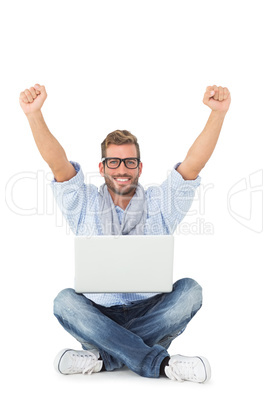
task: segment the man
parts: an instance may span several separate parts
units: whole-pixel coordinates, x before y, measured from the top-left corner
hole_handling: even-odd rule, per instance
[[[41,112],[41,108],[47,96],[45,87],[37,84],[20,94],[20,104],[28,119],[37,146],[42,156],[51,168],[55,178],[51,185],[58,204],[75,235],[155,235],[172,234],[191,206],[195,190],[200,183],[199,173],[208,161],[216,145],[226,113],[230,107],[231,98],[228,88],[213,86],[207,87],[203,101],[211,110],[207,124],[190,149],[182,163],[178,163],[160,187],[149,187],[146,192],[139,183],[139,178],[142,172],[142,165],[137,138],[126,130],[117,130],[109,134],[102,143],[102,160],[99,165],[99,171],[106,181],[99,191],[95,185],[85,185],[82,171],[78,163],[68,161],[64,150],[48,129]],[[78,294],[72,289],[66,289],[59,293],[54,302],[54,313],[62,326],[82,344],[83,352],[67,349],[62,350],[55,359],[55,367],[58,372],[65,374],[86,373],[90,374],[105,370],[110,371],[126,366],[141,376],[156,378],[162,375],[174,380],[182,381],[186,380],[203,383],[209,380],[211,372],[208,360],[200,356],[190,357],[179,355],[169,356],[167,350],[173,340],[184,331],[188,323],[202,305],[202,289],[194,280],[187,278],[176,282],[171,293],[150,294],[146,293]]]

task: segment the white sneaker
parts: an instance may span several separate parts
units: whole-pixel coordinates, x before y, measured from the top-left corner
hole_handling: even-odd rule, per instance
[[[208,381],[211,377],[211,370],[210,365],[207,359],[203,357],[199,356],[193,357],[187,357],[179,355],[175,355],[170,358],[168,365],[165,368],[165,372],[168,378],[172,380],[183,381],[191,381],[199,383],[204,383]]]
[[[101,371],[103,365],[103,361],[98,359],[100,355],[97,350],[86,351],[86,350],[82,351],[78,351],[70,349],[64,349],[59,352],[54,361],[54,366],[57,371],[62,374],[80,374],[78,373],[86,374],[90,374]]]

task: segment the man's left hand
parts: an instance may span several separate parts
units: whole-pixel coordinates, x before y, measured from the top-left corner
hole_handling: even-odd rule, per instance
[[[214,85],[215,86],[208,86],[204,95],[203,102],[206,105],[211,108],[212,111],[227,112],[229,108],[231,101],[231,97],[228,88]]]

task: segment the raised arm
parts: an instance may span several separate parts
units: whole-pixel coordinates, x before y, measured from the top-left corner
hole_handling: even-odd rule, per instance
[[[217,143],[224,119],[230,105],[231,100],[230,91],[226,88],[214,86],[207,87],[203,100],[203,103],[211,108],[211,113],[204,129],[195,141],[189,150],[184,161],[179,166],[177,170],[185,180],[194,180],[206,164],[212,154]]]
[[[42,114],[41,109],[47,97],[46,88],[37,84],[35,86],[25,90],[26,91],[21,92],[19,100],[22,108],[27,118],[31,128],[35,142],[42,157],[48,164],[58,182],[68,181],[69,180],[76,175],[76,171],[72,164],[68,160],[65,152],[63,148],[54,136],[50,132],[46,124]]]

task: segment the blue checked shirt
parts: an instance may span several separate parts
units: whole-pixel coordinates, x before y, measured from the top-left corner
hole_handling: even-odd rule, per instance
[[[199,176],[194,180],[184,180],[176,170],[179,164],[177,164],[168,175],[166,180],[159,186],[151,186],[144,192],[147,200],[147,218],[144,230],[144,235],[168,235],[174,233],[178,224],[181,222],[191,206],[196,189],[199,185],[201,180]],[[71,161],[77,173],[70,181],[58,182],[54,179],[51,184],[54,196],[61,211],[71,229],[76,236],[90,236],[103,235],[101,227],[99,205],[100,197],[98,189],[94,184],[85,184],[84,179],[84,175],[79,164]],[[88,293],[84,295],[96,303],[108,307],[114,305],[127,305],[134,301],[145,299],[153,296],[157,293],[109,293],[99,294]],[[116,206],[120,224],[121,223],[124,212],[120,207]]]

